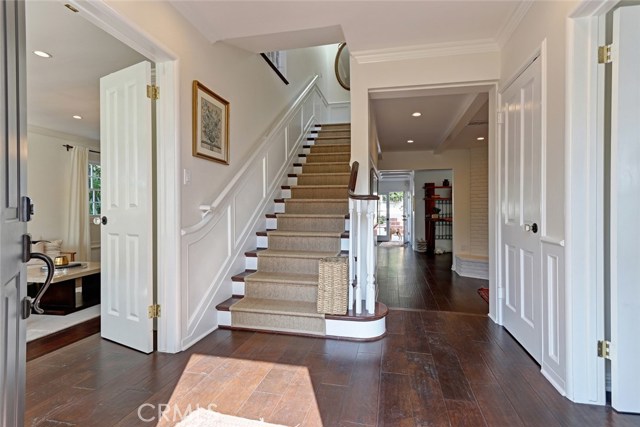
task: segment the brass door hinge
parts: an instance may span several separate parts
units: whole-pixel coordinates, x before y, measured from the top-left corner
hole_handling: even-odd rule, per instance
[[[601,340],[597,342],[597,353],[598,357],[608,359],[610,359],[610,342],[605,340]]]
[[[161,314],[161,306],[158,304],[153,304],[148,307],[148,318],[159,318]]]
[[[160,90],[158,86],[154,85],[147,85],[147,97],[153,100],[158,100],[159,98],[159,94]]]
[[[599,46],[598,49],[598,63],[600,64],[604,64],[611,63],[612,61],[612,45],[605,45],[603,46]]]

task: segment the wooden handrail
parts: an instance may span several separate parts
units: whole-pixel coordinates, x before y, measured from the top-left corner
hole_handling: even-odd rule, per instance
[[[351,166],[351,171],[348,192],[350,199],[359,200],[379,200],[378,196],[370,194],[356,194],[355,191],[357,180],[359,166],[359,162],[354,161]]]

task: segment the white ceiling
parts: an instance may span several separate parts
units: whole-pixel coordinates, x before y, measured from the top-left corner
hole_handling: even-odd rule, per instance
[[[84,19],[80,14],[72,13],[61,1],[27,1],[26,4],[28,124],[63,132],[95,140],[99,139],[99,78],[144,60],[142,56]],[[50,53],[53,57],[49,59],[40,58],[31,53],[36,49]],[[72,119],[73,114],[83,116],[82,120]]]
[[[306,47],[345,41],[349,44],[351,52],[480,40],[497,43],[507,35],[523,1],[519,0],[509,0],[495,1],[477,0],[367,1],[327,1],[309,0],[287,1],[245,1],[241,0],[225,1],[169,0],[210,42],[223,41],[256,52]],[[295,32],[295,37],[291,37],[290,32]]]

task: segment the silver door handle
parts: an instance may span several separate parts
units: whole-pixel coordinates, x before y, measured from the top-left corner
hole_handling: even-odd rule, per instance
[[[524,228],[526,232],[531,232],[535,234],[538,232],[538,227],[537,223],[532,223],[534,224],[525,224]]]

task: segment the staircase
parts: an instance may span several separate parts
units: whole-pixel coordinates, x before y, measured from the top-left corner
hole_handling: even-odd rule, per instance
[[[335,124],[318,126],[300,156],[300,163],[294,164],[294,174],[289,175],[289,185],[283,186],[283,199],[276,199],[276,213],[267,215],[267,230],[258,234],[258,249],[247,253],[247,267],[255,267],[233,277],[234,294],[240,294],[218,306],[218,311],[230,311],[230,324],[221,323],[221,327],[228,326],[232,328],[273,331],[324,336],[326,332],[325,315],[317,313],[318,262],[321,258],[337,256],[349,246],[346,221],[348,214],[348,188],[350,173],[350,124]]]

